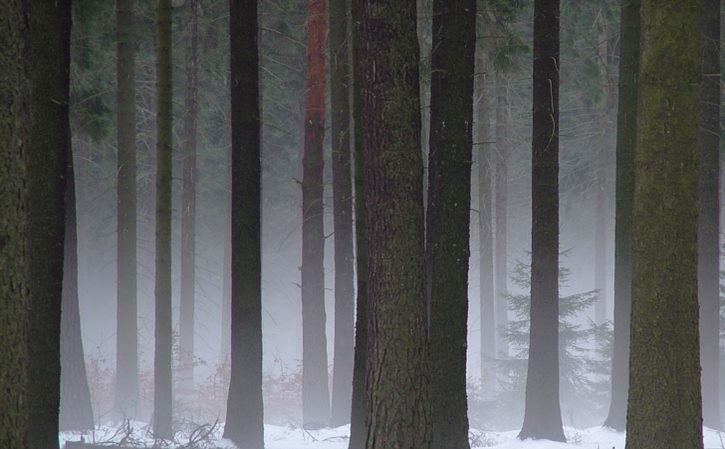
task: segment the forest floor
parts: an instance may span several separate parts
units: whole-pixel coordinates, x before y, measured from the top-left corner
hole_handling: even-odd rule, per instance
[[[122,426],[100,426],[93,432],[64,432],[59,435],[62,449],[66,442],[80,441],[81,435],[86,444],[117,446],[121,444],[127,447],[148,448],[154,447],[196,449],[231,449],[235,448],[232,442],[221,438],[223,425],[198,427],[187,432],[179,432],[175,442],[157,442],[150,436],[149,427],[144,423],[132,422]],[[518,431],[499,432],[470,430],[471,448],[482,447],[494,449],[624,449],[625,434],[600,427],[595,427],[587,429],[565,428],[567,443],[561,443],[544,440],[531,440],[521,441],[517,439]],[[309,430],[299,428],[265,425],[265,449],[347,449],[348,443],[349,426],[329,429]],[[725,433],[704,428],[704,449],[725,448]]]

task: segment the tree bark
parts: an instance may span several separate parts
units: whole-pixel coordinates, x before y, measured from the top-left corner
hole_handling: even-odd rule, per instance
[[[324,269],[323,178],[324,103],[325,97],[325,60],[324,51],[326,35],[327,0],[308,0],[308,23],[306,93],[305,116],[305,137],[303,163],[302,199],[303,203],[302,281],[303,351],[303,425],[307,428],[319,428],[327,425],[330,417],[330,398],[328,384],[327,349],[325,327]]]
[[[614,314],[614,332],[611,374],[611,400],[608,415],[603,425],[619,431],[625,431],[628,390],[630,326],[632,267],[632,204],[634,192],[634,154],[637,137],[636,125],[639,69],[640,15],[640,0],[630,0],[622,3],[621,10],[620,42],[619,92],[617,122],[615,229]]]
[[[559,0],[535,0],[534,19],[533,106],[532,167],[532,243],[530,340],[526,388],[525,412],[523,426],[518,438],[546,439],[565,442],[562,426],[559,392],[559,321],[558,262],[559,240],[558,157],[559,116]]]
[[[367,253],[368,344],[370,371],[368,383],[368,449],[429,449],[431,442],[430,380],[426,331],[422,156],[420,147],[419,54],[416,32],[416,0],[356,0],[361,12],[360,45],[363,139],[365,159],[365,186]]]
[[[124,418],[134,418],[138,410],[138,370],[137,275],[136,159],[135,68],[134,1],[116,0],[117,43],[116,52],[117,87],[116,91],[117,109],[117,288],[116,393],[115,406],[119,415]]]
[[[238,446],[247,449],[264,449],[262,385],[262,355],[261,218],[260,100],[257,5],[257,0],[233,0],[230,4],[230,33],[232,90],[231,94],[232,146],[232,282],[231,365],[231,374],[224,437],[232,439]]]
[[[700,34],[701,2],[696,0],[643,0],[641,7],[641,56],[633,212],[633,265],[629,392],[626,446],[630,449],[673,447],[702,448],[702,417],[701,410],[697,291],[698,143],[698,87],[701,81]]]
[[[28,284],[30,299],[30,322],[28,348],[29,353],[27,403],[29,410],[29,419],[26,439],[29,447],[58,448],[58,415],[60,400],[60,336],[65,226],[65,208],[66,168],[71,143],[68,111],[69,91],[71,10],[69,0],[56,2],[31,1],[29,7],[31,70],[31,94],[30,101],[31,131],[26,155],[28,174],[28,199],[27,203],[28,269],[32,283]]]
[[[171,51],[171,0],[158,0],[156,7],[156,67],[157,84],[156,201],[155,304],[154,400],[153,431],[155,438],[170,439],[174,436],[172,408],[172,328],[171,305],[171,215],[172,141],[172,74]]]

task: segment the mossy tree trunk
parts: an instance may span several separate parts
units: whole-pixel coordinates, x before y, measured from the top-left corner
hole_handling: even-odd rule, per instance
[[[632,267],[632,205],[634,190],[634,155],[637,131],[636,124],[639,70],[640,0],[628,0],[621,3],[619,88],[617,123],[616,162],[615,243],[614,294],[614,326],[613,349],[611,372],[611,400],[608,415],[603,425],[619,431],[625,430],[628,392]]]
[[[156,83],[157,87],[156,192],[155,295],[155,332],[153,433],[156,438],[169,439],[173,438],[172,413],[172,327],[171,304],[171,220],[172,136],[172,75],[171,52],[171,0],[158,0],[156,7]]]
[[[27,149],[28,188],[27,215],[28,257],[30,308],[28,387],[29,420],[26,439],[29,448],[58,448],[58,415],[60,400],[60,336],[65,227],[65,197],[67,160],[70,153],[69,94],[71,6],[69,1],[48,2],[39,0],[29,2],[31,72],[31,95],[29,104],[31,117],[31,132]]]
[[[629,392],[626,432],[628,449],[671,448],[702,448],[702,429],[697,291],[698,145],[698,88],[701,83],[700,30],[701,0],[643,0],[641,6],[641,47],[633,212],[633,265]]]
[[[427,209],[426,218],[426,240],[428,271],[430,275],[430,348],[431,392],[433,427],[433,448],[469,449],[466,380],[468,301],[468,282],[470,226],[474,59],[476,31],[476,5],[474,0],[433,0],[433,36],[431,68],[431,95]]]
[[[428,352],[425,305],[424,226],[423,207],[423,167],[420,143],[421,122],[419,94],[419,50],[416,33],[416,0],[354,0],[360,6],[360,79],[362,92],[361,117],[365,162],[365,215],[367,271],[368,341],[370,371],[368,383],[368,433],[366,447],[370,449],[426,449],[430,447],[432,432]]]
[[[138,336],[137,299],[137,252],[136,189],[136,134],[135,73],[134,0],[116,0],[117,45],[116,50],[117,147],[117,298],[116,371],[117,375],[115,405],[119,417],[132,418],[136,416],[138,404]]]
[[[25,448],[28,419],[27,398],[29,308],[26,233],[26,206],[27,182],[25,156],[30,129],[28,104],[30,99],[27,4],[22,0],[0,0],[0,9],[4,12],[0,21],[0,77],[3,81],[3,87],[0,91],[0,175],[4,181],[0,185],[0,298],[0,388],[0,446],[8,448]]]
[[[308,0],[306,96],[304,126],[305,131],[303,163],[302,198],[303,219],[302,226],[302,278],[303,376],[302,394],[303,414],[303,425],[308,428],[319,428],[327,425],[330,417],[330,399],[328,383],[327,348],[325,325],[324,270],[323,177],[324,158],[323,154],[325,93],[325,45],[327,29],[327,0]]]
[[[349,17],[349,0],[336,0],[329,4],[329,40],[331,75],[330,85],[331,95],[332,170],[333,198],[335,282],[334,287],[335,304],[334,361],[330,426],[336,427],[350,422],[350,408],[352,393],[352,381],[354,342],[354,272],[352,210],[352,183],[350,133],[351,129],[350,100],[350,65],[348,21]]]
[[[229,438],[240,447],[247,449],[264,449],[262,385],[262,352],[261,215],[260,102],[257,0],[234,0],[230,3],[231,93],[232,152],[232,232],[231,374],[224,437]]]
[[[698,195],[699,205],[698,228],[698,294],[700,306],[700,344],[701,348],[703,413],[704,425],[716,429],[721,429],[719,400],[720,322],[719,223],[720,124],[720,0],[705,0],[701,25],[702,41],[702,69],[703,75],[700,88],[699,137],[700,157]]]
[[[532,243],[530,340],[526,387],[525,412],[523,426],[518,438],[547,439],[557,441],[565,441],[562,426],[559,391],[559,302],[558,281],[559,226],[558,176],[559,104],[559,0],[535,0],[534,13],[532,179]]]

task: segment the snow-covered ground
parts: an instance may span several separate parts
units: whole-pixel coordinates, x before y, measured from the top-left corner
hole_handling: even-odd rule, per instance
[[[581,430],[572,428],[565,428],[567,443],[560,443],[543,440],[531,440],[521,441],[516,438],[518,431],[497,432],[470,430],[472,447],[485,447],[495,449],[624,449],[624,434],[600,427]],[[265,441],[266,449],[347,449],[348,443],[349,426],[330,429],[315,430],[265,425]],[[146,423],[131,422],[124,426],[101,426],[96,431],[82,435],[76,432],[64,432],[60,434],[61,446],[67,441],[79,441],[81,437],[88,443],[105,444],[122,443],[130,446],[151,447],[155,444]],[[184,447],[192,449],[231,449],[236,448],[231,441],[220,438],[224,426],[220,424],[212,428],[208,426],[199,428],[190,427],[189,431],[179,433],[176,442],[168,443],[168,447]],[[704,448],[725,448],[725,434],[704,428]]]

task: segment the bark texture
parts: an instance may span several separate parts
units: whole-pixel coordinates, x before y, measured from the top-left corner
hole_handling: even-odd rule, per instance
[[[423,168],[420,141],[421,124],[419,94],[419,51],[416,33],[416,0],[354,0],[360,5],[360,61],[365,179],[368,323],[368,345],[370,370],[368,384],[368,431],[366,447],[370,449],[395,449],[429,448],[431,444],[431,429],[430,380],[426,331],[422,176]]]
[[[634,154],[637,137],[637,128],[636,124],[639,70],[640,8],[640,0],[626,0],[621,4],[620,47],[619,90],[617,125],[616,160],[615,244],[614,291],[614,332],[611,374],[611,400],[608,415],[603,425],[619,431],[625,431],[628,391],[632,266],[632,206],[634,190]]]
[[[533,111],[532,166],[532,244],[530,337],[524,421],[519,438],[547,439],[557,441],[565,441],[562,426],[559,392],[559,314],[558,269],[559,235],[558,162],[559,114],[559,0],[535,0],[534,12]]]
[[[701,0],[643,0],[641,4],[641,55],[633,213],[633,264],[629,394],[626,432],[628,449],[650,449],[667,447],[702,448],[702,428],[698,325],[697,271],[698,103],[698,89],[701,80],[700,29]]]
[[[466,382],[466,366],[468,306],[468,282],[470,226],[473,105],[473,84],[475,43],[476,5],[474,0],[433,0],[433,36],[431,70],[431,95],[427,209],[426,218],[426,243],[428,270],[430,274],[430,356],[433,448],[469,449]]]
[[[257,0],[233,0],[230,4],[230,33],[232,89],[231,93],[232,135],[232,272],[231,373],[224,437],[232,439],[239,447],[247,449],[264,449],[262,385],[262,354],[261,217],[260,102],[257,6]]]
[[[172,75],[171,52],[171,0],[158,0],[156,7],[156,73],[157,94],[156,189],[155,298],[155,333],[153,433],[156,438],[171,439],[174,433],[172,423],[172,327],[171,304],[171,209],[172,147]]]

